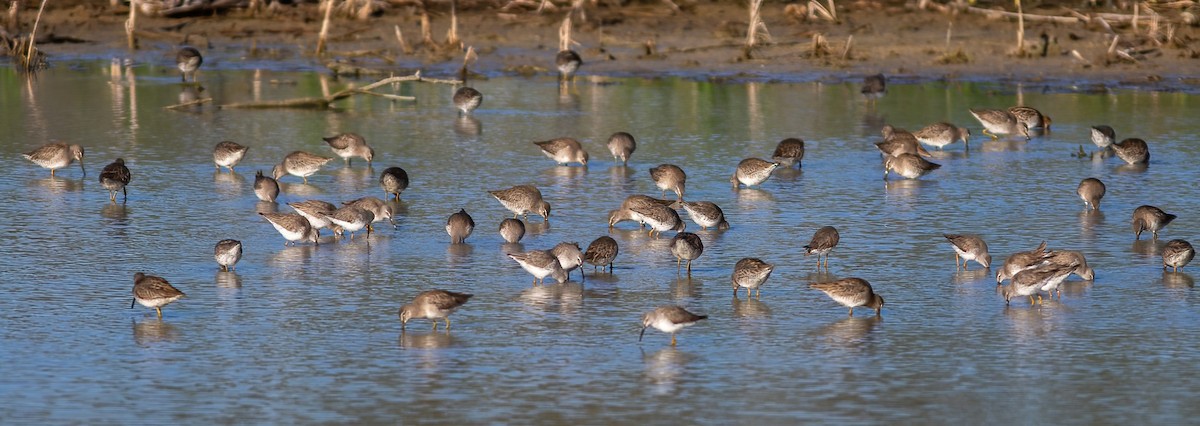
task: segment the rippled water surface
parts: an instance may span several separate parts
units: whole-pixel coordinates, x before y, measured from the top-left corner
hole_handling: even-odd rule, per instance
[[[853,84],[721,84],[681,80],[586,82],[562,93],[551,78],[475,81],[487,99],[473,117],[460,119],[450,104],[451,85],[408,83],[380,90],[417,98],[412,103],[358,95],[330,111],[163,108],[199,95],[224,103],[320,95],[348,84],[306,72],[202,71],[200,93],[163,67],[141,65],[118,77],[105,62],[57,66],[29,83],[6,68],[0,71],[1,215],[9,219],[0,296],[0,418],[32,422],[177,422],[686,423],[899,422],[914,423],[1184,423],[1198,418],[1200,321],[1191,272],[1165,273],[1159,268],[1162,242],[1134,241],[1129,222],[1132,209],[1148,203],[1180,216],[1162,236],[1193,239],[1200,220],[1196,165],[1200,158],[1200,97],[1186,94],[1137,92],[1081,93],[970,83],[895,85],[874,107],[864,102]],[[348,131],[360,133],[376,148],[375,164],[334,162],[304,183],[284,177],[281,202],[384,196],[376,181],[382,168],[401,165],[414,180],[397,205],[398,227],[383,226],[369,238],[290,247],[256,212],[291,209],[255,200],[252,177],[295,149],[331,155],[320,137]],[[677,273],[666,237],[654,240],[627,222],[610,233],[605,216],[629,194],[659,195],[646,170],[668,161],[688,172],[687,197],[721,204],[733,226],[728,232],[698,231],[706,247],[689,277]],[[1039,244],[1082,251],[1097,271],[1095,282],[1068,281],[1063,298],[1034,308],[1017,298],[1009,308],[995,291],[994,269],[956,271],[944,232],[982,234],[999,266],[1007,255]],[[883,181],[876,141],[883,123],[913,130],[942,119],[969,126],[975,134],[967,153],[959,143],[934,156],[943,168],[919,180]],[[614,274],[588,272],[585,280],[538,287],[504,252],[548,248],[561,241],[587,243],[604,234],[616,238],[621,248]],[[1054,117],[1052,132],[1027,142],[987,141],[966,109],[1020,104],[1034,105]],[[485,190],[535,183],[555,209],[547,225],[534,218],[520,247],[505,246],[496,229],[507,213]],[[785,137],[801,137],[809,146],[802,171],[781,171],[759,188],[734,192],[727,179],[742,157],[765,157]],[[430,332],[427,320],[416,320],[402,334],[396,309],[419,292],[436,287],[475,294],[452,318],[452,332]],[[1074,159],[1094,124],[1110,124],[1121,137],[1141,137],[1150,143],[1153,163],[1142,169],[1121,166],[1119,159]],[[887,301],[881,320],[860,309],[855,317],[806,283],[850,276],[866,278]],[[640,313],[665,304],[680,304],[711,318],[680,333],[676,349],[654,329],[639,344]],[[139,270],[165,277],[189,296],[165,308],[162,321],[146,308],[129,309],[132,275]],[[19,155],[55,138],[86,148],[86,177],[73,165],[54,178]],[[735,261],[750,255],[778,265],[758,301],[732,297],[729,275]],[[578,137],[592,155],[587,168],[556,166],[529,142],[561,136]],[[96,180],[101,167],[122,156],[134,174],[127,202],[113,204]],[[800,248],[825,224],[842,233],[828,273],[818,273]],[[213,171],[211,147],[224,139],[252,147],[235,174]],[[234,273],[217,272],[212,246],[224,237],[242,240],[246,254]],[[1109,187],[1100,212],[1087,213],[1073,191],[1083,177],[1100,177]],[[609,134],[631,132],[639,144],[628,169],[614,164],[603,145]],[[443,224],[464,207],[479,225],[465,245],[450,245]]]

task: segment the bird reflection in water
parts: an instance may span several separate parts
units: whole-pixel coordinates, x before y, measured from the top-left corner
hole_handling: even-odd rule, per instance
[[[353,167],[343,167],[335,171],[334,176],[335,183],[344,188],[352,188],[354,192],[378,188],[378,174],[373,167],[369,162],[366,168]]]
[[[1161,256],[1161,250],[1165,243],[1152,239],[1148,239],[1146,240],[1135,240],[1131,247],[1131,251],[1138,254],[1150,257],[1156,257]]]
[[[265,201],[259,200],[255,206],[255,212],[261,214],[278,213],[278,204],[274,202]]]
[[[1118,173],[1127,174],[1137,174],[1146,172],[1148,168],[1148,163],[1139,163],[1135,164],[1123,164],[1114,168],[1114,172]]]
[[[701,280],[687,275],[681,275],[671,282],[671,294],[674,300],[682,300],[697,297],[699,288],[703,285]]]
[[[1165,269],[1162,274],[1162,282],[1165,287],[1173,289],[1190,289],[1194,287],[1194,279],[1189,274],[1182,272],[1173,272]]]
[[[479,136],[482,132],[482,124],[479,119],[472,115],[459,115],[454,122],[454,129],[455,133],[461,136],[466,136],[470,137]]]
[[[237,289],[242,287],[242,278],[235,271],[222,271],[218,270],[216,273],[214,282],[217,288]]]
[[[129,210],[125,203],[110,203],[105,205],[99,210],[102,217],[109,219],[119,224],[126,224]]]
[[[426,332],[421,332],[407,331],[402,329],[399,336],[399,344],[402,349],[437,349],[449,347],[456,342],[449,330],[442,332],[436,332],[432,331]]]
[[[580,108],[580,97],[573,88],[575,86],[564,84],[560,84],[558,88],[558,105],[560,109],[566,109],[578,111]]]
[[[546,170],[544,173],[545,174],[556,179],[558,184],[566,184],[571,180],[585,176],[587,173],[588,169],[586,165],[582,167],[562,166],[555,166]]]
[[[656,395],[674,395],[678,392],[677,388],[679,381],[692,357],[692,356],[671,345],[651,354],[647,354],[642,349],[642,356],[645,367],[645,377],[650,387],[650,391]]]
[[[1089,209],[1078,212],[1077,216],[1082,236],[1086,241],[1094,241],[1097,236],[1097,230],[1103,228],[1105,221],[1105,215],[1101,210]]]
[[[959,269],[952,275],[952,282],[955,284],[966,284],[987,281],[994,278],[994,274],[990,268],[978,268],[971,270]]]
[[[132,327],[134,342],[140,346],[146,346],[157,343],[164,342],[169,342],[178,340],[180,334],[176,327],[165,322],[160,318],[148,318],[140,322],[133,322]]]
[[[519,298],[526,306],[537,308],[546,311],[556,310],[561,314],[568,316],[577,312],[584,298],[584,289],[581,283],[569,281],[568,282],[548,285],[533,286],[522,291]]]
[[[213,177],[216,192],[221,195],[231,198],[241,197],[243,188],[245,182],[245,178],[236,172],[222,173],[219,168],[218,171],[214,172]]]
[[[608,167],[609,184],[615,188],[623,189],[622,193],[634,191],[635,183],[633,176],[637,173],[635,168],[619,164]]]
[[[750,298],[745,300],[735,297],[732,300],[733,316],[740,318],[763,318],[771,316],[771,310],[765,303],[757,299]]]
[[[311,198],[317,198],[324,193],[320,188],[310,183],[290,183],[278,182],[281,192],[300,199]]]
[[[981,149],[984,152],[1024,152],[1028,143],[1029,142],[1022,139],[1000,139],[998,140],[991,140],[983,142]]]
[[[319,249],[320,245],[308,244],[303,244],[283,248],[282,250],[276,252],[267,259],[267,264],[275,269],[281,270],[286,275],[290,273],[295,274],[301,273],[295,265],[307,264],[311,259],[315,251]]]
[[[82,179],[77,180],[67,179],[55,176],[48,177],[50,178],[36,179],[31,181],[33,186],[41,187],[53,194],[61,194],[71,192],[78,192],[82,190],[84,185]]]
[[[551,226],[549,221],[539,221],[535,220],[533,221],[529,221],[525,223],[526,231],[526,239],[530,236],[534,236],[541,235],[546,233],[550,230]]]
[[[836,346],[848,348],[860,348],[861,344],[869,340],[871,333],[876,330],[883,321],[883,316],[868,315],[857,317],[847,317],[817,329],[813,333],[822,338],[824,342]]]

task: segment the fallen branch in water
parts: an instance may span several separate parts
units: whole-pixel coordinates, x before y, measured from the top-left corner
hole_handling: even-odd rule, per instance
[[[318,109],[329,108],[332,103],[349,97],[356,94],[367,94],[384,97],[392,100],[415,101],[416,98],[370,92],[372,89],[389,84],[410,81],[453,85],[462,84],[461,80],[424,78],[418,72],[408,76],[398,76],[386,78],[364,86],[345,89],[324,97],[299,98],[280,100],[246,102],[221,105],[217,108],[239,108],[254,109],[277,108],[295,108]]]
[[[204,99],[199,99],[183,103],[167,106],[163,109],[177,109],[189,106],[197,105],[213,101],[212,98],[202,98]]]

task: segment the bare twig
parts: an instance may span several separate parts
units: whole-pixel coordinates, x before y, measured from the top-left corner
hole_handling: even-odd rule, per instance
[[[167,106],[163,109],[177,109],[189,106],[197,105],[213,101],[212,98],[202,98],[204,99],[199,99],[183,103]]]
[[[130,0],[130,10],[129,17],[125,23],[125,29],[127,36],[128,50],[137,50],[137,40],[135,35],[138,4],[138,0]]]
[[[457,7],[457,0],[450,0],[451,8],[450,27],[447,34],[447,44],[453,46],[459,46],[460,43],[457,30],[457,15],[456,11]]]
[[[328,34],[329,25],[334,4],[332,3],[336,0],[325,0],[325,7],[326,7],[319,36],[318,43],[316,50],[316,54],[319,55],[323,54],[325,50],[326,41]]]
[[[1018,18],[1017,40],[1016,53],[1019,56],[1024,56],[1024,13],[1023,15],[1021,0],[1014,0],[1016,6]]]
[[[764,0],[751,0],[749,7],[749,27],[747,31],[747,36],[744,45],[747,53],[761,40],[768,43],[770,42],[770,36],[765,24],[761,18],[761,6]]]
[[[845,60],[849,58],[849,56],[853,42],[853,35],[849,35],[841,57],[842,60]]]
[[[572,29],[570,13],[568,13],[559,28],[559,51],[569,50],[571,42],[571,33]]]
[[[432,32],[430,20],[428,13],[422,13],[420,21],[421,25],[422,41],[423,45],[427,47],[431,47],[435,44],[432,36]]]
[[[410,55],[413,53],[413,48],[404,40],[399,24],[394,26],[395,35],[400,46],[405,55]]]
[[[418,72],[409,76],[396,76],[383,79],[362,87],[344,89],[335,93],[322,97],[298,98],[273,101],[258,101],[221,105],[220,108],[266,109],[273,108],[296,108],[319,109],[329,108],[333,103],[356,94],[364,94],[379,95],[390,99],[410,101],[416,98],[391,95],[385,95],[368,92],[378,87],[390,84],[407,81],[416,81],[440,84],[450,84],[454,85],[461,84],[460,80],[423,78]]]

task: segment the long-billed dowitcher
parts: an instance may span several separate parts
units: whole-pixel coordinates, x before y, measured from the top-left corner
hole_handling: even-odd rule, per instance
[[[111,201],[115,202],[115,194],[117,190],[122,191],[125,200],[127,200],[127,192],[126,187],[131,180],[131,174],[122,158],[117,158],[114,162],[107,165],[103,168],[99,176],[99,181],[103,187],[109,191]]]
[[[927,157],[933,156],[919,142],[915,135],[904,129],[896,128],[890,125],[884,125],[881,131],[884,140],[875,144],[878,150],[886,156],[897,156],[903,154],[912,154]]]
[[[626,132],[616,132],[608,138],[607,147],[615,160],[621,161],[623,166],[627,164],[628,160],[636,149],[637,145],[633,136]]]
[[[822,265],[821,259],[824,255],[824,267],[828,269],[828,255],[838,244],[840,240],[840,235],[836,228],[829,226],[824,226],[816,231],[808,244],[803,247],[805,251],[805,256],[813,254],[817,254],[817,266],[819,269]]]
[[[1021,271],[1039,266],[1049,261],[1049,258],[1053,256],[1055,252],[1046,252],[1046,242],[1042,241],[1036,249],[1028,251],[1017,252],[1007,257],[1004,263],[997,272],[996,279],[998,285],[1005,280],[1009,279],[1017,273]]]
[[[674,209],[660,204],[651,204],[646,206],[631,207],[631,209],[638,217],[640,221],[650,226],[649,236],[661,235],[662,231],[673,230],[681,233],[686,229],[686,225]]]
[[[326,217],[332,214],[338,208],[334,204],[318,200],[305,200],[307,201],[287,203],[287,205],[291,207],[299,214],[308,220],[312,228],[316,229],[325,228],[332,228],[332,223]]]
[[[461,114],[470,114],[481,105],[483,98],[482,93],[472,87],[465,87],[465,86],[456,90],[452,98],[454,104]]]
[[[883,180],[887,180],[889,172],[895,172],[903,177],[910,179],[916,179],[941,167],[940,164],[933,163],[919,156],[912,154],[903,154],[893,157],[886,157],[884,161],[885,172]]]
[[[505,208],[514,213],[514,218],[522,216],[528,221],[528,214],[532,213],[540,215],[547,221],[551,210],[550,204],[543,200],[540,190],[536,187],[532,185],[519,185],[506,189],[489,191],[487,192],[497,199]]]
[[[264,175],[262,171],[258,170],[255,176],[254,187],[254,191],[257,198],[263,201],[270,202],[275,202],[280,192],[280,189],[278,183],[274,178]]]
[[[780,166],[789,168],[794,165],[802,169],[802,160],[805,154],[805,143],[802,139],[796,138],[786,138],[779,142],[772,155],[772,160],[780,164]]]
[[[354,233],[365,228],[367,231],[367,238],[369,238],[372,231],[369,225],[374,221],[375,216],[372,212],[357,205],[351,204],[345,205],[326,216],[328,220],[339,227],[341,232],[335,231],[335,235],[342,235],[348,232],[352,240],[354,237]]]
[[[367,143],[365,139],[360,135],[348,132],[339,134],[331,137],[322,138],[336,155],[344,159],[347,165],[350,165],[352,157],[359,157],[371,163],[373,159],[374,151]]]
[[[635,194],[627,197],[623,202],[620,208],[609,212],[608,222],[610,230],[618,223],[625,221],[636,221],[643,227],[645,225],[640,216],[632,210],[635,207],[647,208],[650,204],[659,204],[670,207],[676,203],[675,201],[658,199],[643,195]]]
[[[1167,242],[1163,250],[1162,258],[1163,262],[1163,269],[1171,267],[1173,272],[1177,272],[1189,263],[1195,257],[1195,251],[1192,245],[1188,241],[1180,239],[1174,239]]]
[[[1027,140],[1030,139],[1028,127],[1020,121],[1012,114],[1005,110],[989,109],[969,109],[969,111],[980,123],[984,128],[983,133],[994,140],[1000,135],[1019,135],[1023,137]]]
[[[690,276],[692,261],[696,259],[703,253],[704,247],[702,240],[698,235],[688,232],[678,232],[672,239],[670,245],[672,253],[677,259],[677,271],[683,263],[686,259],[687,273]]]
[[[354,200],[343,202],[343,206],[356,206],[366,210],[374,215],[371,223],[387,221],[395,227],[394,212],[392,206],[387,202],[374,196],[366,196]],[[367,228],[373,232],[374,230],[370,223]]]
[[[1082,252],[1071,250],[1053,250],[1047,260],[1048,262],[1063,265],[1067,265],[1074,264],[1078,266],[1070,272],[1085,280],[1094,280],[1095,272],[1088,264],[1086,258]],[[1046,288],[1042,291],[1049,291]]]
[[[849,308],[849,316],[853,317],[853,308],[863,306],[875,309],[876,316],[880,316],[884,301],[882,297],[874,293],[872,286],[864,279],[852,277],[830,282],[818,283],[810,283],[809,287],[822,291],[838,303]]]
[[[506,218],[500,223],[499,232],[504,240],[508,243],[517,243],[522,239],[526,231],[524,222],[519,219],[511,218]]]
[[[719,206],[714,203],[706,201],[699,201],[697,202],[682,202],[680,203],[691,219],[705,231],[709,227],[714,227],[718,230],[727,230],[731,227],[726,220],[722,210]]]
[[[1102,149],[1109,149],[1116,142],[1115,135],[1115,130],[1111,127],[1107,125],[1099,125],[1095,126],[1092,126],[1090,130],[1091,140],[1096,146]]]
[[[313,227],[307,219],[299,214],[269,213],[260,212],[259,214],[268,220],[286,240],[285,247],[290,244],[295,245],[299,241],[306,241],[318,243],[319,233],[317,229]]]
[[[538,146],[545,155],[560,165],[566,165],[573,162],[577,162],[586,167],[589,156],[577,139],[565,138],[557,138],[546,141],[537,141],[532,143]]]
[[[134,273],[133,300],[130,307],[132,309],[135,303],[155,309],[159,318],[163,317],[161,308],[185,296],[183,292],[175,288],[167,281],[161,277],[148,275],[141,272]]]
[[[394,196],[395,200],[399,200],[401,193],[409,186],[409,178],[407,172],[403,169],[399,167],[389,167],[381,173],[379,182],[385,193],[390,196]]]
[[[574,75],[583,63],[579,54],[572,50],[567,49],[557,52],[555,60],[556,68],[560,74],[560,82],[568,81],[573,79]]]
[[[567,274],[568,281],[570,276],[570,272],[575,269],[580,268],[583,262],[583,253],[577,242],[561,242],[553,247],[550,251],[559,261],[560,266]]]
[[[1077,194],[1083,201],[1085,205],[1085,209],[1090,208],[1098,211],[1100,202],[1106,192],[1106,187],[1104,183],[1098,179],[1094,178],[1084,178],[1077,187]]]
[[[759,185],[768,179],[773,171],[780,166],[780,163],[767,161],[759,158],[747,158],[740,161],[730,179],[730,181],[734,188],[739,188],[739,183],[749,187]]]
[[[230,271],[234,270],[236,265],[240,260],[243,253],[243,247],[240,241],[232,239],[225,239],[220,241],[215,245],[214,254],[214,258],[223,271]]]
[[[272,177],[277,180],[288,174],[302,178],[305,184],[307,182],[307,177],[312,175],[319,171],[321,167],[333,159],[329,157],[323,157],[302,151],[295,151],[285,156],[281,163],[274,167],[272,173]]]
[[[601,236],[593,241],[587,248],[583,255],[583,260],[589,264],[593,264],[594,268],[598,267],[602,269],[607,266],[609,274],[612,272],[613,262],[619,251],[617,240],[607,236]]]
[[[1132,227],[1135,233],[1135,239],[1140,239],[1140,234],[1144,231],[1148,230],[1152,232],[1154,241],[1158,239],[1158,232],[1164,228],[1174,220],[1177,216],[1172,214],[1168,214],[1156,207],[1147,205],[1142,205],[1135,209],[1132,216]]]
[[[49,143],[29,152],[23,154],[24,157],[41,167],[51,170],[51,177],[55,176],[56,169],[67,167],[74,161],[79,161],[82,175],[86,176],[83,162],[84,154],[84,150],[80,145],[60,143]]]
[[[649,170],[650,175],[655,184],[662,191],[662,196],[665,197],[666,191],[670,190],[676,193],[678,201],[683,199],[686,181],[686,174],[680,167],[672,164],[662,164]]]
[[[886,94],[886,77],[881,73],[877,73],[877,74],[864,77],[860,92],[870,100],[882,97]]]
[[[568,280],[566,271],[562,267],[558,259],[554,254],[547,250],[533,250],[522,253],[511,253],[507,256],[515,261],[525,270],[529,273],[534,276],[533,284],[536,285],[543,282],[545,277],[549,276],[560,283],[566,282]]]
[[[985,268],[990,268],[991,257],[986,243],[979,236],[971,235],[949,234],[943,234],[946,239],[951,243],[956,255],[956,268],[960,267],[959,260],[962,259],[961,268],[964,270],[969,270],[967,262],[972,259]]]
[[[1148,163],[1150,156],[1147,144],[1144,140],[1136,138],[1128,138],[1113,144],[1112,147],[1119,158],[1129,164],[1139,164]]]
[[[184,46],[177,51],[175,59],[177,67],[181,72],[181,81],[186,83],[188,74],[192,74],[192,81],[196,82],[196,72],[203,62],[203,58],[200,52],[195,48],[188,46]]]
[[[463,208],[449,216],[445,228],[447,233],[451,238],[451,244],[460,244],[465,243],[465,239],[470,236],[475,226],[473,219]]]
[[[966,128],[956,126],[952,124],[944,122],[938,122],[929,125],[913,133],[913,136],[920,142],[934,147],[941,151],[946,146],[959,140],[963,140],[965,148],[969,148],[970,131]]]
[[[230,172],[234,172],[234,168],[242,159],[249,148],[231,141],[222,141],[215,145],[213,152],[213,156],[215,167],[218,171],[222,167],[227,168]]]
[[[747,257],[740,260],[735,264],[731,277],[734,297],[737,298],[738,290],[743,287],[748,289],[748,297],[751,297],[751,292],[757,290],[757,297],[761,297],[761,287],[769,277],[776,266],[765,262],[760,259]]]
[[[698,315],[688,311],[684,308],[679,306],[663,306],[655,309],[642,315],[641,320],[643,327],[639,336],[639,342],[642,341],[646,329],[651,327],[671,335],[671,346],[676,346],[676,333],[684,328],[695,324],[701,320],[707,319],[708,315]]]
[[[1021,123],[1025,125],[1027,129],[1034,129],[1039,128],[1045,130],[1050,130],[1050,126],[1052,121],[1049,116],[1043,114],[1038,110],[1034,108],[1026,106],[1012,106],[1006,110],[1011,114]]]
[[[402,323],[403,330],[409,320],[422,318],[430,319],[433,325],[433,330],[436,331],[438,324],[437,320],[442,319],[445,323],[444,329],[448,331],[450,327],[449,315],[455,310],[465,304],[474,295],[464,293],[460,293],[444,290],[437,289],[420,292],[411,303],[403,305],[399,310],[398,314]]]
[[[1020,296],[1026,296],[1030,298],[1031,305],[1035,304],[1033,295],[1037,294],[1039,301],[1042,296],[1037,292],[1043,288],[1055,289],[1073,271],[1078,267],[1078,263],[1060,264],[1047,262],[1036,267],[1018,272],[1013,277],[1009,285],[1001,287],[1000,292],[1006,301],[1006,305],[1010,303],[1012,298]]]

